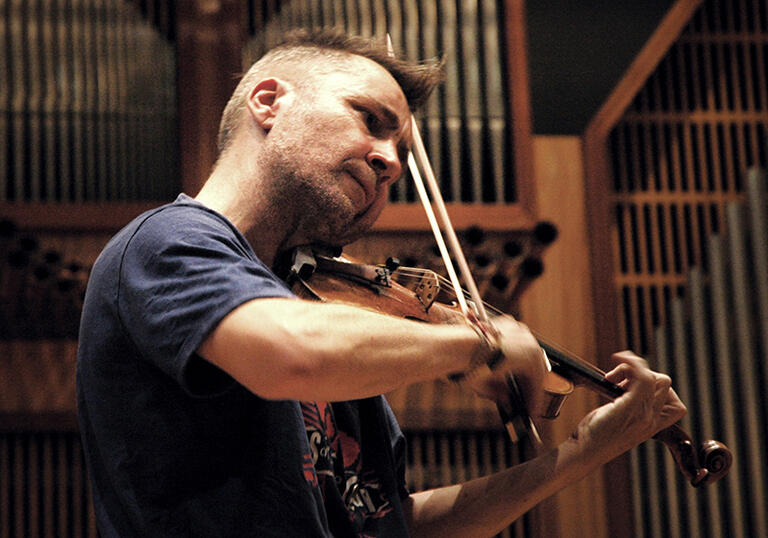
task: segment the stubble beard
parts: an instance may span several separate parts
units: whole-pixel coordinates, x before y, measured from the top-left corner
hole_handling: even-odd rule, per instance
[[[365,232],[355,225],[356,217],[354,204],[341,189],[341,171],[317,172],[321,167],[306,163],[303,170],[297,163],[296,153],[278,150],[270,153],[273,157],[266,165],[272,185],[271,199],[275,202],[271,205],[273,211],[281,217],[277,222],[284,222],[287,228],[285,245],[289,246],[308,243],[322,243],[341,247],[359,238]]]

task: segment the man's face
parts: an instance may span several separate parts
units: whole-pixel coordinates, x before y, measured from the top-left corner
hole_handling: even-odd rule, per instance
[[[386,203],[389,186],[401,176],[411,139],[410,111],[400,86],[383,67],[363,57],[351,56],[349,68],[325,76],[321,75],[309,91],[300,89],[267,135],[267,164],[278,189],[286,196],[283,200],[290,208],[299,226],[296,239],[342,245],[354,240],[371,227]]]

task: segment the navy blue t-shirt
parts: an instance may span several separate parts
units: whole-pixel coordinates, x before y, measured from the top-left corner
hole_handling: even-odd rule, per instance
[[[248,300],[266,297],[294,297],[290,290],[256,257],[246,240],[227,219],[182,194],[175,202],[141,215],[109,241],[94,265],[87,290],[80,332],[77,373],[78,411],[99,529],[104,536],[245,536],[273,537],[352,536],[403,536],[407,534],[400,500],[407,495],[404,479],[404,439],[383,397],[336,403],[263,400],[194,352],[225,315]]]

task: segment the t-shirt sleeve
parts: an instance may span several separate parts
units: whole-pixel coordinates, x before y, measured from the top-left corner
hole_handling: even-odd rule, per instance
[[[272,297],[293,297],[292,293],[252,252],[243,238],[219,217],[202,210],[171,207],[147,218],[130,239],[123,253],[118,288],[118,308],[122,324],[143,358],[157,366],[192,394],[203,395],[219,392],[234,381],[223,372],[194,353],[225,315],[250,299]]]

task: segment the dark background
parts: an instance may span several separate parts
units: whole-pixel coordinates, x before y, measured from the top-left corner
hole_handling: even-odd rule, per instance
[[[553,134],[572,135],[581,133],[653,32],[673,2],[658,0],[533,0],[526,2],[532,111],[534,134]]]

